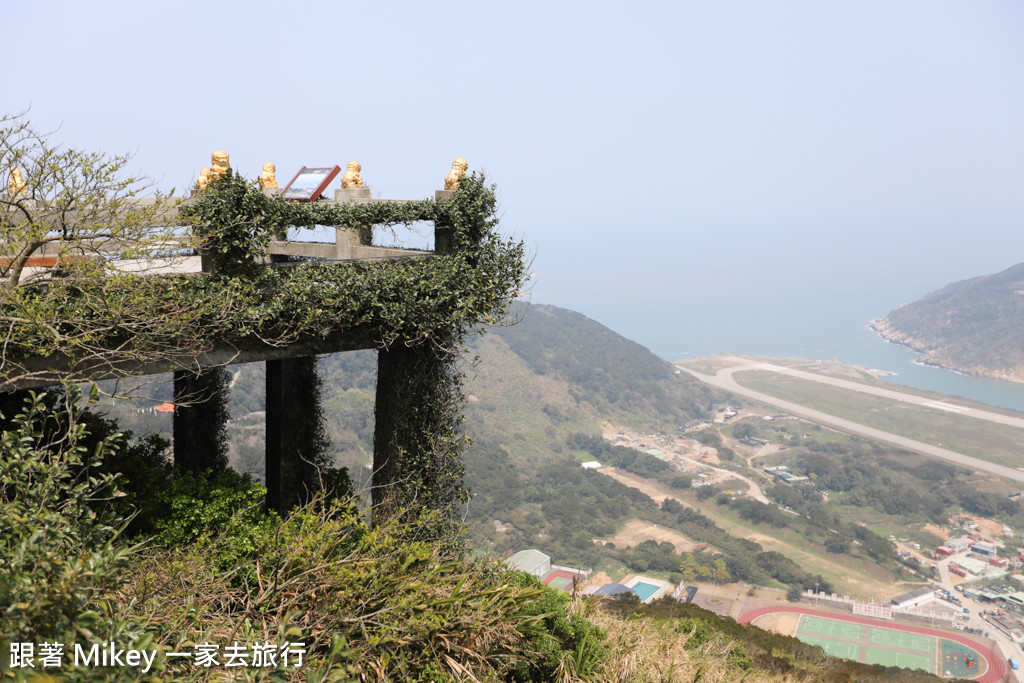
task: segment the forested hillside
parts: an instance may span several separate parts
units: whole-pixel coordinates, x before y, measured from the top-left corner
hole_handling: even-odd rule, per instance
[[[924,362],[970,374],[1024,382],[1024,262],[996,274],[979,277],[951,284],[912,303],[899,308],[874,324],[874,328],[887,340],[906,345],[922,354]]]
[[[643,417],[664,425],[678,425],[710,412],[713,396],[709,389],[690,378],[681,376],[672,381],[673,367],[647,349],[577,312],[548,305],[533,305],[521,310],[522,318],[517,325],[494,329],[493,333],[507,343],[510,349],[538,375],[557,378],[567,383],[570,393],[577,401],[591,404],[607,416],[628,415],[633,418]]]

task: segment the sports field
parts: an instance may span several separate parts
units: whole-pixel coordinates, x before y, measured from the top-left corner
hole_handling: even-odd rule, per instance
[[[856,660],[859,656],[859,644],[839,641],[817,636],[805,635],[801,635],[798,639],[808,644],[820,647],[829,655],[843,658]]]
[[[947,677],[970,678],[980,682],[991,683],[1001,680],[1006,668],[1004,661],[979,642],[961,635],[926,627],[907,624],[900,625],[867,617],[842,615],[798,606],[772,605],[744,611],[739,619],[740,623],[758,623],[759,618],[774,628],[788,622],[786,630],[803,642],[823,648],[827,654],[870,664],[919,670]]]
[[[872,664],[922,670],[931,673],[936,673],[936,639],[926,635],[902,632],[894,629],[879,627],[868,627],[838,619],[803,615],[794,633],[801,641],[822,647],[827,654]]]
[[[935,673],[935,665],[934,656],[925,656],[872,646],[868,646],[863,660],[865,663],[921,670],[930,673]]]
[[[910,650],[925,653],[933,653],[935,649],[935,643],[933,638],[924,635],[902,632],[891,629],[881,628],[871,628],[870,643],[878,644],[905,650]]]
[[[840,637],[849,640],[861,640],[863,630],[860,625],[806,615],[800,622],[798,630],[801,633]]]
[[[551,587],[560,590],[571,593],[573,585],[573,580],[576,575],[575,573],[562,570],[555,570],[546,575],[541,581]]]

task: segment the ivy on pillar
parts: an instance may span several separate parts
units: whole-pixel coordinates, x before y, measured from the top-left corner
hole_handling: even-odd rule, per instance
[[[374,523],[390,518],[401,511],[412,512],[424,508],[439,512],[437,529],[448,533],[458,526],[459,513],[469,494],[463,485],[464,467],[460,455],[468,440],[458,431],[462,420],[462,377],[456,366],[457,356],[449,352],[447,345],[422,344],[415,346],[396,344],[378,352],[378,371],[376,393],[372,498]]]
[[[266,413],[265,478],[264,482],[267,489],[266,500],[266,509],[282,513],[281,486],[281,471],[283,440],[284,397],[283,388],[284,361],[279,359],[266,361],[266,399],[265,407]]]
[[[285,359],[282,363],[284,423],[287,427],[288,436],[282,444],[281,483],[281,498],[284,509],[307,503],[314,494],[323,490],[328,496],[348,494],[347,471],[334,469],[331,462],[330,441],[324,423],[322,403],[322,383],[315,355]]]
[[[228,466],[228,443],[226,427],[229,418],[228,401],[229,373],[225,368],[216,367],[197,371],[175,371],[174,377],[173,455],[176,468],[180,471],[200,472],[208,469],[220,470]]]

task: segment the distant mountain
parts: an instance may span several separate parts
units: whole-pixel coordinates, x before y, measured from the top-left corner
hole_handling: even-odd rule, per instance
[[[998,273],[954,283],[900,308],[874,323],[872,327],[888,340],[905,345],[922,354],[924,362],[973,375],[1024,382],[1024,262]]]
[[[683,373],[645,348],[580,313],[550,305],[530,305],[519,310],[519,322],[512,326],[491,328],[484,338],[497,337],[529,370],[539,384],[554,382],[562,386],[570,401],[607,420],[628,418],[639,426],[655,426],[668,429],[709,414],[718,395],[706,386]],[[484,363],[503,364],[503,354],[497,352],[492,359],[481,353]]]

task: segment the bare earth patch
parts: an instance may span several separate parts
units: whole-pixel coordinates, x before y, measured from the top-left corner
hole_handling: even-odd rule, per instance
[[[928,532],[940,538],[945,539],[949,537],[949,532],[948,530],[931,523],[929,523],[923,527],[923,530]]]
[[[605,572],[601,571],[602,572],[596,572],[590,575],[586,580],[586,581],[578,586],[579,589],[585,588],[590,586],[599,587],[603,586],[607,584],[613,583],[611,576]]]
[[[792,636],[794,633],[798,624],[800,615],[792,613],[771,613],[755,619],[752,623],[760,628],[778,633],[783,635]]]
[[[971,518],[979,526],[979,530],[983,536],[993,541],[999,542],[1003,542],[1004,538],[1002,531],[1003,525],[1001,522],[991,519],[972,515]]]
[[[676,530],[638,519],[632,519],[627,521],[623,529],[603,542],[612,543],[618,548],[633,547],[646,540],[653,540],[659,542],[668,542],[674,545],[677,552],[685,552],[693,549],[698,544]]]
[[[837,593],[862,598],[872,597],[876,592],[890,588],[890,582],[876,579],[870,576],[856,576],[854,570],[866,571],[869,567],[861,566],[854,568],[842,564],[843,558],[833,558],[817,555],[782,540],[765,535],[741,524],[718,518],[705,508],[703,512],[707,513],[716,523],[732,535],[747,538],[758,543],[766,550],[775,550],[793,560],[812,573],[819,573],[835,580]],[[667,498],[671,498],[686,506],[700,510],[701,508],[685,499],[669,495],[667,488],[659,482],[611,467],[604,467],[597,471],[626,485],[641,491],[659,504]]]

